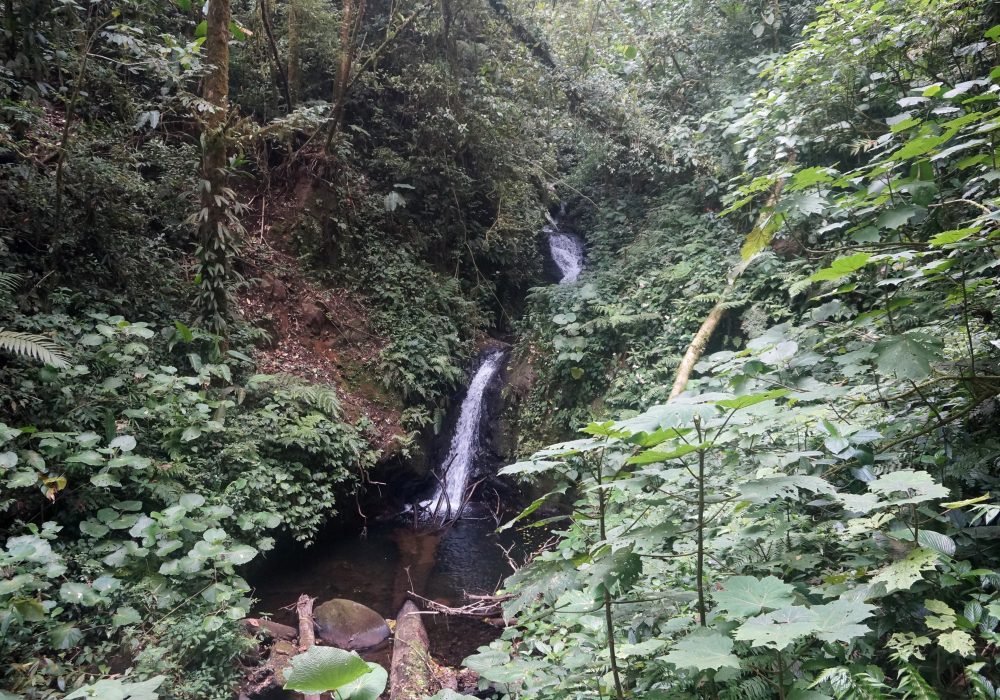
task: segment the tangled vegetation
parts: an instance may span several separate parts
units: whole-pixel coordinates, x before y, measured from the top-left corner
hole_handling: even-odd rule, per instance
[[[416,450],[438,431],[473,350],[490,334],[514,341],[506,406],[520,460],[500,470],[538,497],[508,527],[547,528],[555,537],[504,584],[506,630],[465,663],[479,674],[482,698],[997,698],[1000,612],[997,396],[1000,391],[997,266],[1000,15],[986,0],[618,0],[557,3],[209,0],[7,1],[0,17],[0,698],[234,698],[253,642],[241,625],[253,602],[246,573],[281,542],[303,547],[365,500],[369,475],[399,456],[385,440]],[[575,283],[549,284],[542,224],[562,205],[561,221],[586,241],[586,269]],[[329,383],[257,368],[287,336],[341,372]],[[345,303],[285,310],[286,325],[246,310],[291,303],[279,275],[290,268],[296,284]],[[376,686],[369,666],[346,656],[356,675],[294,681],[304,689]],[[358,409],[375,393],[389,418]]]
[[[547,490],[525,513],[547,514],[532,526],[554,527],[559,541],[508,580],[506,615],[517,623],[466,663],[512,697],[909,698],[996,697],[1000,586],[995,539],[997,467],[996,218],[997,38],[992,8],[975,2],[829,1],[804,12],[766,4],[757,36],[775,42],[763,52],[729,58],[728,74],[750,71],[741,91],[730,79],[691,87],[717,99],[693,100],[672,133],[699,125],[685,155],[687,183],[652,193],[584,176],[601,211],[584,217],[592,268],[575,286],[538,290],[524,326],[524,355],[541,373],[527,404],[532,448],[582,422],[584,437],[545,448],[500,472],[535,481]],[[723,317],[683,394],[670,392],[683,353],[713,308]],[[635,57],[651,57],[622,81],[638,90],[649,86],[653,57],[686,50],[650,30],[635,37]],[[697,9],[677,5],[669,27],[686,26]],[[804,17],[800,38],[785,35]]]

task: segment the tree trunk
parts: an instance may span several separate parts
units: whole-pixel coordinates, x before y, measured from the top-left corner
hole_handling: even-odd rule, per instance
[[[350,82],[355,50],[355,39],[361,25],[365,8],[364,0],[343,0],[343,5],[340,35],[340,63],[334,86],[334,109],[325,148],[329,150],[330,145],[339,133],[343,123],[345,103]]]
[[[727,282],[720,299],[711,310],[692,340],[681,362],[668,400],[672,400],[684,391],[694,367],[704,352],[709,341],[725,312],[727,302],[739,277],[761,251],[759,249],[747,254],[749,256],[729,272]],[[750,233],[748,238],[765,228],[774,212],[786,180],[780,177],[775,184]],[[792,153],[788,160],[789,166],[796,162],[796,154]],[[765,247],[771,242],[769,237],[761,247]],[[776,230],[772,230],[769,235],[773,236]]]
[[[230,268],[231,232],[226,220],[227,150],[225,130],[228,109],[230,0],[210,0],[207,14],[206,61],[211,67],[203,81],[203,98],[210,108],[204,119],[202,146],[201,208],[198,218],[198,251],[200,284],[199,297],[200,323],[211,332],[224,334],[228,317],[228,299],[226,284]]]
[[[299,25],[299,15],[298,0],[288,0],[288,21],[287,26],[288,48],[287,75],[289,98],[291,102],[290,108],[300,100],[301,80]]]
[[[707,344],[724,314],[725,308],[723,304],[727,299],[731,287],[727,287],[722,298],[712,309],[693,338],[680,364],[669,398],[672,399],[681,394],[685,389],[688,381],[695,365],[703,353]]]
[[[389,685],[389,700],[420,700],[434,694],[433,679],[430,663],[429,642],[418,608],[412,601],[407,601],[400,610],[397,616]]]
[[[275,38],[273,32],[267,0],[260,0],[260,8],[262,24],[272,55],[279,85],[286,103],[287,111],[292,112],[293,106],[288,79],[279,55]]]

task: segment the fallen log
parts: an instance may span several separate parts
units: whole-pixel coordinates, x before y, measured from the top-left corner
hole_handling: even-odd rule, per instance
[[[397,616],[394,646],[390,669],[389,694],[390,700],[421,700],[434,694],[435,688],[428,636],[422,621],[419,609],[413,602],[408,600],[404,603]]]
[[[255,634],[259,632],[273,639],[288,641],[292,641],[296,639],[298,635],[298,631],[293,627],[265,619],[253,618],[248,618],[244,620],[244,624],[251,633]]]
[[[260,698],[270,696],[272,692],[284,685],[284,672],[289,667],[291,658],[298,653],[296,646],[292,641],[278,639],[271,646],[268,657],[265,663],[254,670],[247,679],[243,693],[250,698]]]
[[[305,594],[301,594],[296,604],[296,612],[298,616],[298,648],[300,652],[304,652],[315,644],[315,626],[313,616],[313,606],[315,599]],[[320,694],[304,694],[304,700],[320,700]]]

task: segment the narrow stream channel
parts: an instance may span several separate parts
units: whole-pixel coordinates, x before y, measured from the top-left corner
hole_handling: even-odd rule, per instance
[[[436,485],[430,498],[416,505],[418,527],[412,522],[383,523],[367,529],[364,535],[342,536],[333,541],[322,543],[256,581],[257,610],[269,612],[275,621],[295,626],[297,620],[293,604],[303,592],[322,602],[341,597],[366,605],[387,619],[393,619],[411,593],[452,607],[464,604],[466,594],[492,595],[513,570],[508,555],[518,562],[539,543],[525,542],[512,530],[497,534],[497,516],[472,493],[476,478],[482,469],[483,445],[489,437],[490,424],[484,411],[491,397],[501,388],[497,385],[507,353],[491,347],[480,354],[472,377],[463,397],[448,452],[435,472]],[[498,636],[500,630],[480,619],[427,614],[424,618],[434,658],[448,666],[459,667],[463,659]],[[560,284],[574,283],[584,268],[583,240],[554,221],[544,228],[552,258],[561,275]],[[389,666],[391,645],[361,654],[367,659]]]

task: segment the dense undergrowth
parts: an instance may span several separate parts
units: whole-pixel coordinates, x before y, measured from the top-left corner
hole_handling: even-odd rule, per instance
[[[53,698],[86,691],[189,699],[233,697],[251,642],[239,628],[253,595],[241,575],[281,539],[310,543],[327,521],[350,509],[380,459],[371,422],[341,410],[344,393],[381,383],[413,437],[437,430],[469,358],[487,331],[515,335],[509,407],[523,460],[503,470],[548,492],[527,509],[559,537],[507,583],[509,629],[467,663],[481,674],[484,697],[996,698],[1000,573],[996,571],[998,351],[996,261],[999,18],[993,4],[972,0],[518,3],[248,2],[230,3],[228,106],[201,92],[217,72],[205,56],[215,38],[204,8],[186,0],[74,3],[10,0],[0,34],[0,525],[0,697]],[[238,246],[252,237],[256,247],[276,246],[314,286],[360,299],[376,350],[350,386],[325,386],[256,373],[253,357],[275,339],[218,306],[220,289],[243,295],[273,274]],[[573,285],[545,285],[540,225],[560,200],[587,244],[587,270]],[[684,393],[670,398],[682,356],[709,314],[722,317]],[[226,166],[198,170],[221,142]]]
[[[599,204],[579,203],[591,268],[573,285],[535,291],[524,326],[522,360],[535,369],[539,381],[522,402],[528,459],[501,470],[552,489],[526,510],[559,534],[556,543],[509,579],[506,614],[517,623],[466,663],[511,697],[909,698],[996,697],[1000,575],[996,569],[997,467],[996,233],[997,19],[987,4],[909,0],[869,3],[833,0],[817,6],[797,39],[794,9],[764,6],[759,37],[775,39],[762,53],[709,52],[729,59],[707,101],[690,100],[679,128],[696,121],[700,138],[687,146],[701,166],[686,175],[687,184],[637,192],[584,172],[576,188]],[[684,394],[669,397],[683,352],[715,304],[725,313]],[[663,55],[663,36],[652,31],[633,34],[636,56]],[[585,425],[582,438],[536,450],[574,425]],[[698,10],[676,6],[676,27]],[[629,32],[628,17],[605,22]],[[649,60],[632,83],[648,80]],[[746,74],[741,91],[727,79]]]
[[[482,40],[499,26],[489,8],[469,8],[444,19],[439,8],[370,3],[362,14],[306,0],[269,6],[235,1],[226,37],[229,52],[228,110],[201,92],[216,72],[206,55],[214,37],[202,4],[127,2],[63,3],[16,0],[4,5],[0,45],[0,371],[0,689],[0,697],[61,698],[83,685],[92,693],[195,699],[233,697],[254,644],[241,627],[253,595],[241,575],[279,541],[309,544],[328,521],[355,511],[369,471],[379,467],[379,426],[341,410],[342,394],[378,384],[402,414],[402,428],[417,437],[435,431],[478,340],[487,329],[503,327],[542,270],[536,230],[548,194],[541,176],[524,170],[555,171],[554,149],[536,118],[563,119],[551,91],[514,40]],[[369,326],[354,331],[377,340],[379,351],[343,386],[312,385],[290,377],[257,375],[253,358],[277,339],[220,307],[219,284],[241,297],[274,274],[253,251],[276,246],[314,286],[361,299]],[[340,121],[331,127],[338,67],[346,53],[351,62]],[[219,143],[226,145],[225,176],[198,166]],[[219,210],[217,239],[197,242],[193,232]]]

